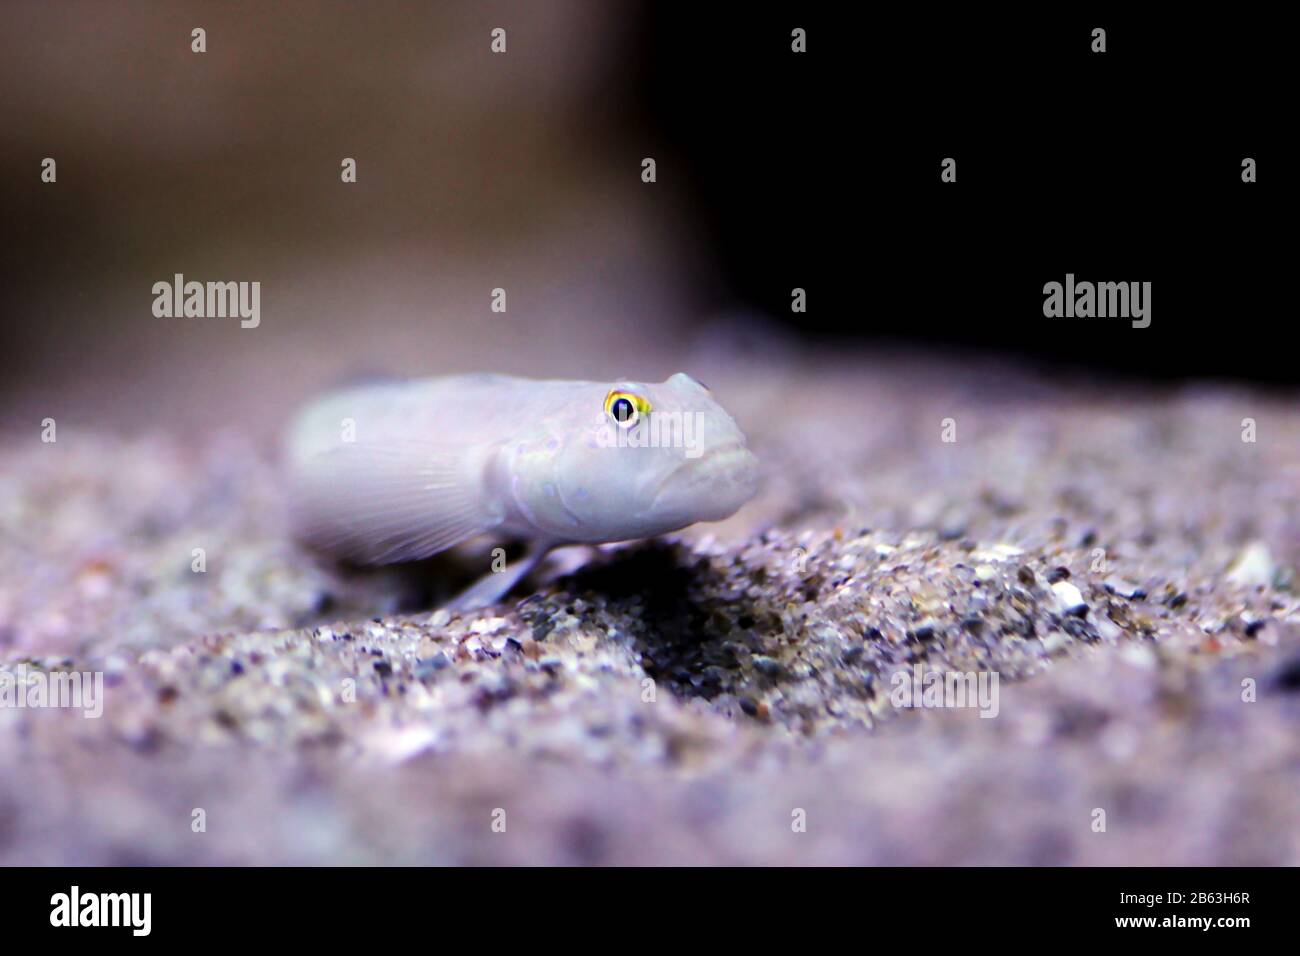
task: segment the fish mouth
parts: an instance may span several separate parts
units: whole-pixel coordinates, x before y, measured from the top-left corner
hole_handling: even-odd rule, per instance
[[[661,479],[652,490],[652,507],[675,505],[695,512],[702,508],[710,514],[693,520],[713,520],[730,515],[752,497],[757,488],[757,459],[742,442],[732,442],[710,448],[700,457],[686,460]]]

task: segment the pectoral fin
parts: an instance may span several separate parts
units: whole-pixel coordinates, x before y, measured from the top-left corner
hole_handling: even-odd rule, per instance
[[[342,443],[300,465],[294,487],[293,514],[297,532],[311,545],[360,563],[381,564],[425,558],[490,530],[502,522],[502,512],[485,501],[481,461],[472,448],[412,442]]]

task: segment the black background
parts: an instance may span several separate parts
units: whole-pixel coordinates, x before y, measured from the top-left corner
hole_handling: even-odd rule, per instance
[[[1027,355],[1047,362],[1156,378],[1224,376],[1281,382],[1300,382],[1282,290],[1287,280],[1277,135],[1289,125],[1280,75],[1285,34],[1279,21],[1250,7],[1137,16],[1096,6],[1063,12],[951,11],[920,5],[904,13],[846,6],[691,7],[649,5],[639,87],[650,120],[675,147],[711,230],[724,282],[717,296],[737,295],[816,337],[903,341]],[[1125,319],[1046,319],[1042,286],[1071,272],[1078,281],[1152,281],[1152,326],[1134,330]],[[957,183],[940,182],[940,162],[949,155],[958,161]],[[807,29],[808,53],[790,52],[790,28]],[[1257,160],[1259,183],[1243,184],[1241,162],[1247,155]],[[793,287],[807,289],[808,313],[790,313]],[[1107,52],[1091,52],[1093,27],[1107,29]]]
[[[495,869],[136,869],[53,869],[0,871],[10,916],[6,930],[10,942],[69,940],[139,944],[129,929],[50,927],[51,897],[77,884],[81,893],[152,892],[150,939],[160,944],[201,937],[210,944],[245,942],[251,938],[325,944],[330,951],[371,945],[388,934],[427,934],[451,915],[438,904],[443,897],[471,900],[468,917],[510,914],[494,921],[492,940],[505,940],[513,928],[531,942],[556,915],[554,893],[539,893],[532,872]],[[1199,938],[1221,952],[1284,928],[1291,875],[1286,869],[1092,868],[984,868],[977,875],[961,869],[888,868],[850,874],[861,904],[832,908],[842,935],[854,919],[864,946],[890,942],[951,944],[972,939],[1005,939],[1174,941],[1180,948]],[[566,898],[597,901],[582,918],[582,939],[675,937],[672,928],[641,926],[622,900],[656,898],[664,904],[699,901],[690,932],[693,941],[724,940],[732,949],[770,944],[774,931],[792,935],[803,929],[801,900],[843,896],[844,872],[793,868],[779,873],[783,902],[759,914],[754,901],[768,899],[776,874],[758,868],[709,871],[550,870],[546,880]],[[1198,929],[1116,927],[1115,917],[1250,918],[1250,927]],[[1246,893],[1247,903],[1158,905],[1120,904],[1121,894],[1165,894]]]

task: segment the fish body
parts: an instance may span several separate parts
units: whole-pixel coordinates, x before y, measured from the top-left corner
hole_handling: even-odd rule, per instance
[[[734,420],[701,384],[681,372],[660,383],[536,380],[500,375],[466,375],[369,385],[328,394],[303,410],[290,430],[286,447],[294,528],[304,542],[339,557],[364,564],[421,559],[482,534],[530,540],[537,555],[562,544],[594,544],[649,537],[734,514],[757,490],[757,463]]]

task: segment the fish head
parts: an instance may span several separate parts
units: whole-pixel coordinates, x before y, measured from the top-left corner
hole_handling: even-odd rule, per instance
[[[731,516],[757,492],[758,464],[736,422],[701,383],[681,372],[660,383],[625,381],[596,386],[576,399],[566,416],[582,423],[580,428],[565,430],[552,462],[548,512],[552,517],[559,506],[565,526],[553,532],[572,541],[605,542],[650,537],[703,521],[716,521]]]

